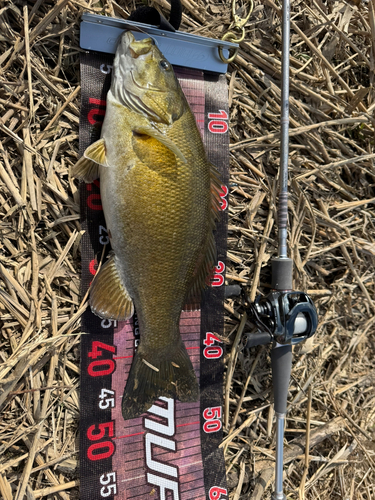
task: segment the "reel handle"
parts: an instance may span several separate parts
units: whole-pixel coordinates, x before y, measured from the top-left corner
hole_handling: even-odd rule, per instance
[[[249,306],[249,313],[258,328],[258,332],[248,336],[245,347],[253,347],[259,345],[264,345],[272,341],[282,345],[292,344],[293,345],[305,340],[310,337],[315,333],[318,322],[318,317],[316,309],[311,299],[306,293],[298,291],[279,291],[273,290],[267,297],[263,298],[257,297],[256,301]]]

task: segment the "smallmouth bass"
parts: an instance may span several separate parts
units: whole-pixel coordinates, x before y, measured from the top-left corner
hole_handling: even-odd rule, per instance
[[[220,182],[218,172],[207,160],[202,140],[192,113],[171,66],[150,38],[136,41],[131,32],[125,32],[121,37],[115,56],[111,86],[107,96],[107,106],[100,139],[86,149],[84,155],[72,169],[72,175],[89,183],[100,177],[101,200],[113,252],[95,277],[90,293],[90,305],[93,312],[103,318],[122,320],[130,318],[136,308],[141,334],[141,339],[133,360],[122,401],[122,412],[124,419],[135,418],[149,409],[159,396],[175,397],[184,402],[197,401],[199,394],[198,383],[189,357],[179,332],[179,321],[181,310],[186,302],[199,295],[216,262],[216,251],[213,233],[220,204]]]

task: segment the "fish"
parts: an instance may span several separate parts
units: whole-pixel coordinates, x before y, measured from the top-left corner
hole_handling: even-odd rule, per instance
[[[160,51],[151,37],[137,41],[129,30],[121,35],[115,55],[112,77],[100,139],[88,147],[71,171],[71,175],[88,183],[100,178],[101,199],[112,251],[96,275],[91,286],[89,302],[92,312],[102,318],[125,320],[131,318],[136,310],[140,331],[140,341],[134,356],[122,400],[122,415],[125,420],[137,417],[149,409],[160,396],[176,398],[182,402],[198,401],[199,385],[191,362],[179,331],[179,322],[181,311],[186,303],[198,301],[216,264],[216,251],[214,233],[220,208],[221,178],[216,168],[208,161],[200,133],[193,114],[170,64]]]

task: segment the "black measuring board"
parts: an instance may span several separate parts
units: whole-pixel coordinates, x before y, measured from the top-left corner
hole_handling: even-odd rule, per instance
[[[221,210],[215,234],[218,260],[211,286],[203,292],[200,310],[182,312],[180,323],[181,335],[190,356],[200,384],[200,400],[195,403],[183,403],[170,398],[159,398],[147,412],[138,418],[125,421],[121,414],[121,400],[134,353],[140,336],[136,315],[129,321],[119,322],[97,318],[88,308],[83,315],[82,330],[81,355],[80,496],[81,500],[117,499],[190,500],[228,500],[223,452],[218,446],[222,440],[223,364],[224,346],[215,334],[222,335],[224,326],[223,312],[228,194],[228,179],[229,151],[227,82],[224,75],[205,74],[201,71],[175,67],[175,72],[195,117],[203,138],[208,158],[220,171],[222,181]],[[81,83],[80,152],[100,137],[100,128],[105,114],[106,96],[110,86],[113,55],[90,52],[81,55]],[[82,293],[86,292],[94,275],[104,247],[109,241],[101,205],[100,180],[90,184],[81,183],[81,222],[85,232],[82,239]]]

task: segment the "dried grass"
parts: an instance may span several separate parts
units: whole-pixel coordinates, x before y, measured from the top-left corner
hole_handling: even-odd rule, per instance
[[[287,430],[285,482],[291,499],[369,499],[375,497],[374,426],[375,286],[373,268],[375,259],[374,190],[374,121],[375,1],[359,2],[309,0],[292,2],[290,185],[290,251],[295,261],[294,287],[312,294],[321,318],[316,337],[295,349]],[[80,316],[84,307],[79,294],[80,252],[79,202],[77,188],[68,175],[68,168],[78,157],[79,87],[79,22],[83,10],[125,18],[135,6],[129,1],[39,0],[32,2],[0,1],[0,211],[1,215],[0,294],[1,333],[0,398],[0,496],[5,499],[40,498],[79,498],[77,463]],[[246,298],[228,300],[225,306],[228,344],[224,443],[230,498],[270,498],[270,489],[263,491],[273,478],[274,443],[269,347],[243,351],[239,337],[253,328],[245,314],[247,298],[267,291],[270,278],[267,264],[276,251],[275,221],[279,156],[280,74],[281,33],[279,4],[267,0],[256,3],[239,55],[228,71],[231,118],[231,161],[228,282],[242,284]],[[230,4],[218,1],[184,0],[183,31],[221,38],[230,24]],[[155,4],[167,8],[166,0],[157,0]]]

